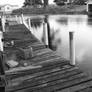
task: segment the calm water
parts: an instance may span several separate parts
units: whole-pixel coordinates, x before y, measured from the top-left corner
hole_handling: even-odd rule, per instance
[[[87,71],[92,73],[92,19],[90,18],[86,15],[56,15],[54,16],[50,16],[48,17],[48,21],[50,25],[50,30],[51,30],[50,32],[52,45],[52,49],[57,51],[57,53],[61,56],[66,58],[69,59],[69,31],[75,31],[75,41],[76,57],[76,62],[77,64],[82,70]],[[33,35],[34,33],[37,38],[41,41],[42,41],[43,37],[43,25],[40,20],[36,18],[36,20],[32,19],[34,20],[31,24],[32,27],[31,28]]]

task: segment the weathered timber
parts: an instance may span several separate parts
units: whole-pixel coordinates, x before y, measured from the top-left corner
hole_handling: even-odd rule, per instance
[[[19,66],[12,69],[11,67],[10,69],[5,71],[6,79],[7,83],[6,88],[6,92],[86,92],[90,89],[91,91],[92,87],[92,77],[87,75],[86,73],[82,72],[79,68],[69,64],[69,60],[66,60],[65,58],[58,56],[56,52],[54,52],[48,48],[45,47],[43,43],[42,43],[36,38],[35,37],[23,24],[19,24],[21,25],[15,25],[9,26],[9,30],[5,33],[4,34],[5,39],[3,39],[7,42],[8,41],[14,40],[15,43],[14,46],[10,47],[5,47],[5,53],[11,52],[15,53],[18,49],[18,48],[22,48],[29,47],[31,46],[33,50],[33,54],[34,56],[29,59],[24,60],[20,60],[19,62]],[[23,63],[26,63],[24,62],[28,63],[28,66],[22,66]]]
[[[32,74],[38,73],[40,75],[40,73],[46,73],[48,71],[48,74],[51,70],[63,67],[63,68],[66,67],[67,70],[67,67],[72,67],[70,65],[68,65],[65,62],[61,63],[60,62],[56,64],[54,63],[55,64],[47,65],[47,66],[39,67],[38,69],[32,69],[31,70],[29,69],[29,70],[27,70],[26,69],[24,70],[23,68],[22,71],[20,70],[19,71],[15,71],[11,69],[11,70],[6,71],[7,79],[9,77],[11,80],[12,78],[20,77],[20,76],[24,76],[25,75],[31,74],[32,75]],[[67,67],[66,66],[67,66]]]
[[[86,87],[84,88],[83,88],[79,90],[75,91],[78,92],[92,92],[92,87]],[[88,81],[88,83],[89,83],[89,82]]]
[[[89,87],[91,83],[92,85],[92,81],[88,80],[90,81],[87,81],[83,83],[81,83],[77,85],[74,85],[71,87],[60,90],[60,89],[56,92],[69,92],[67,91],[74,92],[91,92],[92,90],[92,88],[90,87]],[[87,87],[88,86],[88,89]],[[80,90],[79,91],[79,89],[80,89]]]
[[[53,81],[64,77],[65,76],[69,76],[70,75],[69,70],[73,71],[72,72],[71,76],[72,75],[79,73],[81,72],[77,71],[77,69],[72,70],[74,69],[70,69],[68,70],[67,68],[65,72],[65,68],[63,71],[59,71],[61,70],[54,72],[50,73],[39,76],[38,74],[38,76],[34,74],[35,75],[31,77],[33,78],[28,78],[28,80],[26,76],[26,79],[22,79],[22,81],[25,85],[26,86],[21,86],[22,84],[21,85],[21,80],[19,79],[18,78],[12,81],[14,84],[18,84],[20,85],[16,85],[16,89],[21,89],[23,87],[28,87],[28,86],[32,87],[37,85],[41,85],[50,81]],[[31,83],[31,84],[28,83],[32,82]],[[58,78],[57,76],[58,73]],[[62,73],[62,77],[61,75]],[[74,70],[75,70],[75,71],[74,72]],[[13,85],[13,84],[12,83],[12,85]]]

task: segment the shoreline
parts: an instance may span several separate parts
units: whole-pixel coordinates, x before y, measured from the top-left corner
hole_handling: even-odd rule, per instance
[[[29,7],[25,8],[21,8],[13,11],[12,14],[19,14],[23,13],[25,15],[51,15],[64,14],[86,14],[84,15],[88,14],[86,10],[86,5],[80,5],[82,6],[78,5],[74,5],[76,6],[73,5],[71,6],[64,6],[60,7],[54,6],[49,6],[46,8],[41,7],[43,8],[35,8]]]

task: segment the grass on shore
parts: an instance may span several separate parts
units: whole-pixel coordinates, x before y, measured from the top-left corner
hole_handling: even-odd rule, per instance
[[[32,7],[30,7],[24,8],[26,7],[18,9],[13,11],[14,14],[21,14],[19,13],[28,14],[86,14],[86,5],[70,5],[58,6],[54,5],[50,5],[45,8],[41,7],[41,8],[34,7],[36,8]]]

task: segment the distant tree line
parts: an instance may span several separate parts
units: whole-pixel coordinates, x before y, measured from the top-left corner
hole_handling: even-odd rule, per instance
[[[74,4],[81,5],[85,5],[88,0],[74,0],[73,3]]]
[[[24,5],[24,7],[29,6],[36,6],[40,5],[46,7],[48,4],[48,0],[25,0]]]
[[[60,5],[65,5],[65,2],[67,2],[67,0],[55,0],[53,1],[57,4],[56,5],[62,6]]]
[[[69,0],[69,3],[67,4],[79,5],[85,5],[88,0]],[[65,2],[67,2],[67,0],[54,0],[55,3],[60,6],[61,5],[65,5]]]
[[[48,6],[49,2],[48,4],[49,0],[25,0],[24,5],[24,7],[28,6],[32,6],[35,7],[41,5],[39,6],[44,6],[44,7]],[[78,5],[82,5],[87,4],[85,2],[89,1],[87,0],[69,0],[71,4]],[[67,0],[53,0],[54,4],[55,2],[57,6],[58,5],[61,6],[61,5],[65,5],[65,2],[67,2]]]

